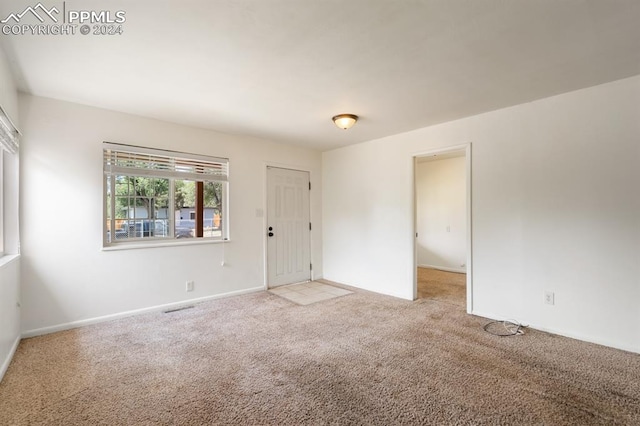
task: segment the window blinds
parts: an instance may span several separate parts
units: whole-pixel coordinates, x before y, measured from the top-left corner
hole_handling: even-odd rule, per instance
[[[162,178],[175,178],[200,181],[228,181],[228,159],[146,148],[105,142],[103,146],[104,174],[113,175],[132,175]]]
[[[20,132],[19,132],[2,107],[0,107],[0,148],[4,149],[9,152],[13,154],[17,153],[19,149],[19,138]]]

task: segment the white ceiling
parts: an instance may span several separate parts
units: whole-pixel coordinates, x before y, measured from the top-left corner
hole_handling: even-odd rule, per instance
[[[76,35],[72,36],[0,36],[22,90],[29,93],[211,129],[266,138],[325,150],[402,132],[639,74],[640,70],[640,0],[270,0],[180,1],[176,0],[90,1],[66,0],[66,10],[125,10],[127,19],[121,36]],[[355,113],[362,119],[348,132],[336,128],[329,119],[337,113]],[[38,0],[1,0],[0,18],[35,5]],[[62,1],[41,0],[45,6],[62,8]]]

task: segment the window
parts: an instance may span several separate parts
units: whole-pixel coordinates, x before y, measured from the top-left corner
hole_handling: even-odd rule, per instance
[[[104,143],[104,246],[126,245],[135,242],[168,242],[187,239],[227,240],[228,218],[227,213],[228,159],[212,157],[109,143]]]
[[[4,215],[5,209],[5,198],[7,194],[6,188],[17,184],[17,175],[12,174],[11,172],[7,174],[6,165],[5,161],[17,164],[17,157],[19,149],[19,139],[20,133],[2,108],[0,106],[0,258],[7,252],[13,252],[17,253],[17,245],[15,244],[11,247],[7,247],[5,238],[7,238],[6,219]],[[13,204],[17,205],[17,200],[10,200],[7,206],[11,206]],[[15,233],[18,226],[13,225]]]

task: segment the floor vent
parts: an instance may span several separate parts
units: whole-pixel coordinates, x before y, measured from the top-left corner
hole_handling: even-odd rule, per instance
[[[179,307],[177,308],[164,311],[162,312],[167,313],[171,313],[188,309],[194,308],[194,306],[193,305],[189,306]]]

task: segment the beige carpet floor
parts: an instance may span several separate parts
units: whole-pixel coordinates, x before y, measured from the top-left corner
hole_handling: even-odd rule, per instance
[[[419,299],[431,299],[453,304],[466,309],[466,274],[448,272],[435,269],[419,267],[417,275],[417,295]]]
[[[23,340],[0,386],[0,425],[261,425],[266,424],[309,425],[587,425],[640,424],[640,355],[530,330],[522,336],[501,339],[481,330],[487,320],[467,315],[458,306],[430,300],[406,301],[356,290],[351,295],[303,306],[265,292],[202,303],[190,309],[169,313],[153,313]]]

